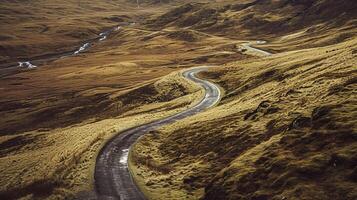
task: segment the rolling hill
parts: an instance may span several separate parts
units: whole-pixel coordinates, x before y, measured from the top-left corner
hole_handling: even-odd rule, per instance
[[[143,0],[138,8],[136,0],[94,0],[47,1],[41,0],[15,1],[5,0],[0,3],[0,114],[5,117],[0,118],[0,199],[66,199],[94,193],[94,168],[98,153],[109,140],[127,129],[175,114],[197,104],[203,96],[203,89],[181,77],[181,70],[202,65],[217,66],[199,74],[200,78],[209,80],[220,86],[223,96],[217,106],[149,133],[140,139],[131,150],[129,162],[134,180],[149,199],[241,199],[245,200],[322,199],[352,200],[357,198],[356,183],[357,172],[356,99],[357,5],[354,0],[218,0],[214,1],[164,0]],[[249,40],[254,47],[273,53],[269,57],[251,52],[246,45]],[[34,61],[38,66],[33,69],[19,68],[17,62]],[[77,54],[72,53],[88,42],[89,48]],[[100,35],[107,30],[114,30],[102,41]],[[68,51],[71,55],[62,57]]]
[[[217,3],[192,3],[186,4],[148,22],[148,27],[180,28],[199,31],[231,38],[264,39],[270,42],[258,47],[276,53],[271,57],[253,58],[231,62],[200,75],[215,82],[224,89],[225,95],[218,106],[205,112],[160,129],[142,138],[136,145],[132,154],[132,169],[141,189],[151,199],[301,199],[353,199],[357,197],[355,173],[357,160],[356,137],[356,34],[356,4],[352,1],[325,1],[243,1],[232,3],[232,1],[221,1]]]

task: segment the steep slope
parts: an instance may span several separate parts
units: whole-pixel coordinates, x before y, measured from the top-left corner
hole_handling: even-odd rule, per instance
[[[190,1],[142,0],[138,8],[135,0],[88,0],[51,1],[38,0],[18,1],[3,0],[0,6],[0,67],[17,65],[17,61],[47,56],[76,49],[85,42],[97,37],[104,30],[123,24],[127,25],[81,54],[45,63],[36,69],[21,69],[18,74],[4,76],[0,70],[0,114],[4,116],[0,120],[0,199],[22,198],[31,199],[59,199],[70,198],[81,192],[87,193],[93,191],[93,168],[97,153],[107,140],[126,129],[182,111],[200,99],[201,92],[171,72],[196,65],[213,65],[221,67],[200,75],[221,85],[226,94],[219,107],[151,133],[140,140],[133,151],[131,160],[135,176],[148,196],[154,199],[331,199],[356,199],[356,42],[356,5],[353,0],[334,1],[330,0],[246,0]],[[240,45],[247,39],[268,39],[268,44],[258,46],[273,52],[283,52],[268,58],[258,58],[242,54],[248,52]],[[179,6],[168,12],[175,4]]]
[[[277,53],[271,57],[247,59],[230,63],[200,75],[214,81],[225,90],[225,94],[219,106],[206,112],[148,134],[137,143],[132,152],[131,162],[135,179],[150,199],[261,199],[332,199],[351,200],[357,198],[356,183],[357,145],[356,126],[356,43],[356,4],[349,0],[337,2],[328,0],[310,1],[290,1],[284,0],[262,1],[222,1],[215,3],[188,3],[148,22],[147,27],[181,28],[187,30],[196,30],[228,38],[260,38],[270,41],[258,47]]]
[[[189,28],[225,36],[226,37],[244,39],[242,38],[251,39],[259,38],[274,41],[279,36],[293,34],[300,36],[300,43],[286,47],[274,48],[280,51],[289,48],[313,47],[326,45],[340,42],[351,37],[356,34],[357,16],[357,4],[352,0],[335,1],[331,0],[254,0],[236,1],[222,0],[224,1],[205,3],[189,3],[172,10],[161,16],[150,21],[149,26],[153,28],[162,27],[173,27]],[[301,40],[306,37],[306,41]]]
[[[351,199],[357,198],[356,181],[357,148],[356,121],[357,117],[356,108],[356,62],[355,51],[356,39],[344,43],[320,49],[312,49],[295,53],[290,53],[282,58],[271,59],[252,81],[241,78],[243,87],[237,87],[227,83],[234,81],[237,75],[223,75],[222,80],[230,86],[230,94],[224,102],[230,104],[239,96],[247,98],[256,91],[262,94],[257,96],[260,102],[256,108],[238,113],[242,125],[246,124],[251,127],[241,132],[235,131],[230,132],[240,138],[245,135],[250,135],[249,139],[243,140],[245,144],[252,145],[244,150],[212,179],[210,184],[206,187],[203,199],[234,199],[238,198],[245,199]],[[237,64],[232,64],[227,74],[232,69]],[[258,69],[248,64],[243,66]],[[244,103],[243,98],[238,104]],[[256,63],[261,70],[260,63]]]
[[[356,49],[357,39],[353,39],[336,45],[284,53],[262,59],[253,59],[231,63],[201,75],[214,81],[225,89],[226,94],[219,106],[196,116],[149,134],[137,143],[132,154],[134,176],[150,199],[176,199],[180,198],[197,199],[329,199],[353,200],[357,198],[356,181],[357,148],[356,77]]]

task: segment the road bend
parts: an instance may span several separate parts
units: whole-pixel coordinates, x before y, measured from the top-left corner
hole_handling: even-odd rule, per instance
[[[182,74],[185,78],[194,82],[204,87],[205,95],[201,101],[196,105],[184,111],[169,117],[165,118],[129,129],[119,134],[108,142],[102,149],[97,158],[95,170],[95,179],[96,199],[112,200],[116,199],[125,200],[138,200],[145,199],[145,197],[133,180],[128,168],[128,156],[130,147],[134,144],[139,137],[150,131],[182,119],[196,114],[217,104],[221,97],[220,89],[214,84],[206,80],[201,79],[196,76],[198,72],[207,70],[209,67],[204,66],[202,67],[192,68],[185,71]]]

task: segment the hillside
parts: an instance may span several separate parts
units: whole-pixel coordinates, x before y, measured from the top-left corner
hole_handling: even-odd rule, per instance
[[[133,3],[106,1],[91,2],[92,6],[88,6],[88,1],[80,1],[87,4],[79,8],[84,12],[77,12],[78,1],[69,1],[65,4],[60,1],[7,1],[1,4],[2,9],[20,12],[24,11],[23,7],[37,8],[23,16],[9,13],[0,23],[7,23],[7,29],[0,34],[12,34],[17,36],[12,40],[5,39],[0,42],[9,53],[1,54],[7,60],[1,63],[5,68],[0,77],[0,114],[6,117],[0,118],[0,199],[10,199],[23,197],[30,198],[71,198],[81,191],[93,190],[93,172],[96,156],[102,146],[112,137],[122,130],[166,116],[191,106],[196,102],[202,94],[200,90],[188,84],[177,75],[179,70],[195,65],[206,64],[220,64],[230,61],[250,57],[238,51],[234,45],[242,42],[199,33],[192,31],[174,30],[149,31],[139,23],[126,23],[163,13],[176,4],[146,4],[138,8]],[[88,41],[86,35],[74,39],[54,30],[68,29],[71,34],[79,30],[95,29],[89,37],[91,43],[90,48],[75,55],[62,56],[56,44],[75,50]],[[40,26],[45,22],[53,23],[48,32],[39,33],[27,27],[29,22],[33,26]],[[23,57],[36,64],[37,68],[30,69],[18,67],[17,63]],[[104,40],[100,41],[99,34],[104,30],[115,28],[121,25]],[[65,21],[56,20],[63,17],[63,13],[53,11],[53,7],[63,8],[63,12],[68,12]],[[10,73],[6,72],[7,62],[15,64]],[[122,16],[124,23],[115,17]],[[73,25],[68,27],[66,19]],[[21,48],[16,45],[29,44]],[[119,8],[107,5],[117,4]],[[50,12],[49,16],[40,14]],[[15,23],[5,22],[11,19]],[[38,54],[41,60],[35,60]],[[92,12],[98,13],[93,17]]]
[[[336,1],[332,0],[260,0],[252,0],[236,1],[222,0],[211,3],[189,3],[172,10],[159,17],[154,19],[149,22],[149,26],[153,28],[162,27],[173,27],[188,28],[237,39],[254,39],[258,38],[274,42],[280,36],[287,36],[281,41],[277,42],[278,48],[271,48],[276,51],[280,51],[303,48],[323,46],[340,42],[352,37],[356,34],[356,15],[357,6],[353,0]],[[294,41],[296,37],[299,37],[299,42]],[[287,37],[291,34],[295,37]],[[289,46],[284,44],[290,44]]]
[[[239,37],[252,38],[252,33],[256,33],[255,38],[267,38],[269,42],[258,47],[278,53],[270,57],[254,58],[231,62],[200,75],[215,82],[224,89],[225,95],[218,106],[205,112],[160,129],[145,136],[136,144],[131,156],[131,167],[140,187],[150,199],[294,199],[332,199],[351,200],[357,198],[356,181],[357,148],[356,121],[356,56],[355,17],[356,5],[351,1],[248,1],[233,9],[234,5],[214,4],[187,4],[171,11],[156,19],[150,21],[148,26],[157,25],[168,27],[184,27],[233,38]],[[269,15],[274,22],[261,22],[259,18],[269,20]],[[225,18],[230,21],[222,25]],[[241,17],[250,13],[251,17]],[[285,21],[291,16],[290,23]],[[224,16],[230,12],[229,18]]]
[[[93,118],[103,119],[112,117],[133,108],[125,104],[118,104],[118,97],[130,93],[130,99],[142,98],[137,100],[136,105],[144,104],[152,101],[138,96],[141,90],[151,94],[146,85],[151,84],[156,79],[179,69],[192,66],[192,64],[220,64],[232,60],[247,57],[236,50],[234,44],[242,42],[201,34],[191,31],[174,30],[152,31],[144,29],[139,25],[126,25],[117,20],[107,20],[118,15],[125,21],[138,20],[146,15],[155,15],[168,9],[167,5],[141,8],[137,8],[135,4],[124,4],[129,8],[122,7],[117,11],[105,11],[97,16],[88,17],[87,12],[79,13],[73,13],[74,19],[70,15],[65,19],[75,21],[82,17],[88,29],[93,23],[98,25],[98,30],[93,32],[92,36],[98,39],[99,29],[106,30],[110,25],[114,26],[121,25],[120,29],[109,35],[107,40],[92,42],[91,48],[77,55],[62,56],[57,54],[46,56],[40,61],[29,59],[38,52],[30,49],[17,47],[16,43],[26,44],[28,40],[6,40],[3,44],[10,44],[5,49],[14,54],[22,54],[39,67],[34,71],[16,66],[10,69],[14,72],[8,74],[1,70],[0,89],[1,89],[0,112],[6,114],[6,118],[0,119],[0,134],[5,135],[19,133],[40,128],[48,129],[64,127]],[[29,42],[29,48],[35,47],[40,52],[62,51],[54,46],[45,46],[58,44],[74,49],[86,42],[87,37],[81,36],[76,39],[79,46],[71,46],[67,37],[55,32],[44,33],[30,32],[28,28],[17,33],[19,37],[27,35]],[[38,8],[42,12],[46,11],[47,6],[64,6],[66,10],[70,10],[78,4],[67,3],[65,6],[56,1],[50,1]],[[106,1],[92,4],[100,8],[85,7],[81,9],[96,10],[102,10],[107,7]],[[62,30],[69,26],[56,21],[48,20],[57,28]],[[4,5],[14,10],[19,10],[15,1]],[[30,22],[35,25],[42,24],[43,21],[30,18]],[[43,43],[37,42],[38,35],[49,38]],[[9,60],[22,61],[17,55],[11,55]],[[71,26],[70,32],[82,30],[79,26]],[[17,29],[22,23],[8,24]],[[53,18],[61,17],[62,13],[53,13]],[[16,49],[21,49],[23,53]]]
[[[198,66],[215,66],[208,71],[199,73],[199,77],[215,83],[220,87],[223,97],[218,105],[195,115],[150,132],[139,140],[131,150],[129,164],[135,180],[148,199],[213,199],[281,200],[320,199],[357,200],[357,145],[356,58],[357,4],[352,0],[218,0],[214,1],[166,0],[141,0],[139,7],[136,0],[70,0],[65,2],[57,0],[37,0],[17,1],[4,0],[0,6],[0,114],[5,117],[0,118],[0,199],[70,199],[90,196],[96,198],[94,173],[97,156],[106,143],[126,130],[179,113],[198,104],[204,96],[204,89],[182,77],[182,70]],[[272,56],[252,51],[248,45],[271,52]],[[37,68],[20,67],[18,62],[31,61]],[[75,52],[88,43],[88,48]]]
[[[43,59],[64,55],[77,49],[84,43],[99,37],[99,34],[115,26],[122,25],[133,22],[139,22],[146,18],[154,13],[161,14],[171,6],[165,7],[165,4],[160,4],[160,9],[157,9],[158,6],[152,6],[143,3],[143,9],[136,9],[136,1],[128,1],[122,0],[118,1],[98,0],[93,1],[85,0],[68,0],[64,5],[63,1],[55,0],[35,0],[21,1],[3,0],[0,6],[0,24],[1,28],[0,39],[0,68],[16,65],[18,61],[23,61]]]
[[[356,39],[344,43],[317,49],[312,49],[286,53],[268,58],[234,62],[201,75],[215,81],[225,89],[226,94],[219,106],[206,112],[161,129],[157,132],[149,134],[138,142],[132,155],[133,164],[141,167],[134,170],[143,188],[152,199],[175,199],[182,196],[192,199],[303,199],[355,199],[357,194],[355,177],[357,157],[356,134],[356,102],[355,98],[356,84]]]

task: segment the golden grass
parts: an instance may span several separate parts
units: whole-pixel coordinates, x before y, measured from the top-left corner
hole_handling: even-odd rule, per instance
[[[201,89],[197,86],[191,84],[177,73],[173,73],[155,83],[155,88],[161,92],[172,92],[170,89],[173,83],[180,84],[188,90],[191,94],[162,103],[158,102],[140,106],[126,113],[121,117],[96,121],[91,120],[65,128],[60,128],[52,130],[42,130],[28,132],[11,136],[7,136],[1,137],[1,144],[6,144],[9,146],[6,153],[2,151],[0,166],[1,171],[0,194],[15,197],[19,197],[27,195],[32,198],[43,195],[51,195],[45,198],[62,198],[76,195],[79,191],[89,191],[93,189],[93,170],[97,153],[107,140],[126,129],[171,115],[186,109],[198,102],[203,94]],[[15,142],[22,140],[22,142]],[[42,188],[42,190],[35,188]]]
[[[170,115],[190,107],[200,99],[203,92],[171,71],[203,64],[217,65],[238,60],[200,75],[216,82],[225,90],[225,96],[219,106],[161,129],[156,133],[150,133],[138,142],[131,155],[130,164],[136,179],[145,193],[152,199],[196,199],[200,197],[205,199],[276,198],[281,199],[356,198],[353,180],[356,176],[356,169],[351,168],[357,147],[350,138],[355,138],[355,89],[356,45],[354,20],[348,20],[351,13],[335,17],[344,26],[332,25],[324,17],[321,24],[311,19],[311,28],[299,27],[301,21],[289,22],[295,24],[287,29],[277,30],[274,22],[285,21],[301,10],[289,5],[281,9],[279,13],[265,13],[266,9],[279,5],[280,1],[275,1],[272,5],[254,6],[240,13],[239,5],[225,6],[233,4],[230,0],[195,6],[193,12],[189,12],[167,26],[146,26],[140,24],[123,28],[104,41],[96,44],[88,51],[75,57],[69,57],[41,65],[38,69],[0,78],[0,114],[7,117],[0,118],[0,194],[31,199],[38,198],[60,199],[73,196],[78,192],[91,190],[93,185],[93,170],[97,152],[106,141],[117,133],[131,127]],[[121,1],[82,1],[82,6],[76,1],[39,1],[26,2],[3,2],[0,6],[1,13],[0,54],[1,63],[12,62],[47,53],[60,52],[77,48],[85,40],[95,37],[102,31],[118,24],[117,20],[140,21],[162,14],[173,6],[154,5],[139,9]],[[243,39],[257,39],[272,40],[261,48],[277,52],[291,51],[260,59],[242,55],[237,46],[241,44]],[[199,24],[187,28],[182,25],[194,22],[198,16]],[[206,28],[200,26],[214,21],[216,16],[219,20]],[[288,32],[285,37],[276,37],[276,30],[281,36]],[[337,137],[333,129],[341,130]],[[317,177],[326,180],[317,182]],[[237,4],[252,2],[247,0]],[[266,169],[272,169],[271,175]]]
[[[177,41],[168,37],[166,31],[159,32],[157,37],[146,39],[153,31],[147,31],[143,35],[143,29],[128,26],[112,36],[108,40],[93,46],[89,51],[78,56],[60,59],[42,66],[35,70],[25,70],[18,74],[5,77],[0,80],[2,86],[0,111],[8,116],[0,120],[0,131],[2,135],[18,133],[39,128],[53,128],[64,127],[94,117],[101,119],[115,116],[121,113],[124,108],[118,104],[114,94],[123,94],[129,91],[151,83],[156,79],[178,69],[189,67],[202,63],[209,64],[217,64],[248,57],[241,54],[236,48],[235,44],[242,41],[233,41],[226,38],[208,35],[198,43],[193,44],[185,41]],[[58,118],[61,120],[51,120],[51,118]]]
[[[52,198],[60,198],[72,196],[83,190],[90,190],[93,184],[92,175],[96,154],[108,138],[127,128],[172,114],[191,106],[201,98],[202,91],[176,74],[167,75],[174,71],[202,63],[216,64],[247,57],[238,52],[222,56],[221,52],[229,50],[235,51],[234,43],[241,42],[210,35],[201,35],[200,42],[193,44],[186,41],[176,39],[173,34],[181,34],[180,30],[156,32],[139,25],[124,28],[112,35],[105,41],[94,45],[89,51],[74,57],[67,57],[40,66],[35,70],[24,70],[17,74],[1,78],[0,111],[5,117],[0,119],[1,165],[1,174],[0,192],[3,197]],[[47,10],[57,5],[65,6],[57,1],[39,1],[28,4],[8,3],[0,5],[2,9],[8,9],[14,12],[30,7],[38,7],[38,11],[32,11],[5,20],[7,29],[0,35],[8,35],[13,32],[15,38],[24,38],[21,44],[12,39],[0,41],[0,45],[11,52],[4,57],[5,61],[22,55],[27,58],[40,54],[66,50],[75,46],[106,28],[118,24],[105,18],[120,15],[127,15],[130,21],[138,16],[145,17],[159,14],[170,7],[149,7],[138,12],[129,12],[131,8],[122,7],[118,11],[116,6],[108,6],[103,2],[91,2],[99,7],[107,7],[102,9],[85,6],[77,13],[76,1],[69,2],[62,11],[67,17],[62,20],[56,20],[60,14],[46,15]],[[78,37],[75,33],[79,28],[84,36]],[[37,32],[46,26],[50,28],[44,33]],[[95,9],[100,10],[93,16],[88,17]],[[36,27],[35,31],[29,35],[30,27]],[[28,17],[28,21],[20,22],[23,17]]]
[[[139,9],[133,4],[126,1],[104,1],[98,0],[92,1],[82,0],[80,1],[74,0],[66,1],[65,5],[63,1],[55,0],[38,0],[40,1],[22,2],[3,1],[0,8],[2,14],[0,24],[2,28],[0,35],[0,40],[1,51],[0,61],[6,61],[17,62],[17,57],[24,59],[29,59],[34,56],[53,53],[57,53],[77,49],[83,42],[97,37],[100,32],[102,32],[123,22],[129,22],[136,21],[141,17],[147,17],[161,13],[169,8],[165,6],[148,6]]]
[[[340,195],[337,199],[353,199],[357,195],[351,175],[355,173],[353,167],[356,145],[355,141],[348,139],[355,136],[356,124],[355,84],[356,60],[355,54],[356,38],[346,42],[329,46],[282,53],[269,57],[234,62],[200,75],[216,82],[227,91],[219,106],[162,128],[158,132],[150,134],[140,139],[132,151],[131,165],[137,181],[150,199],[177,199],[181,198],[196,199],[200,198],[207,199],[280,198],[297,199],[303,197],[309,199],[328,198],[334,195]],[[334,161],[339,168],[334,168]]]

